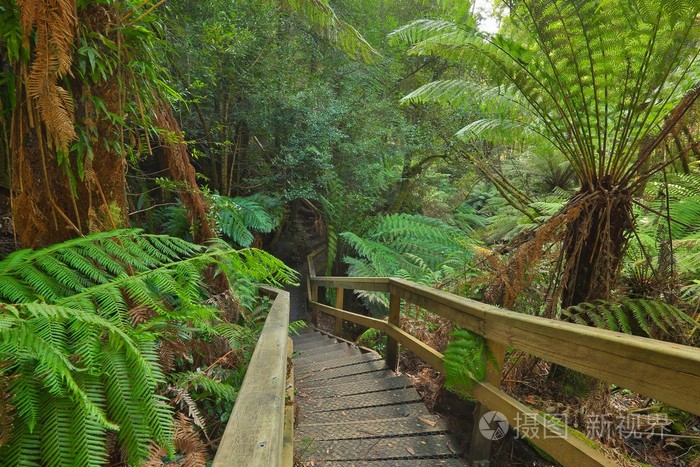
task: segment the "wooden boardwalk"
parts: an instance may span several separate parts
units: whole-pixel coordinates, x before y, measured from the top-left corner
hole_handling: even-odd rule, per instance
[[[408,378],[395,374],[377,354],[369,352],[363,353],[359,348],[318,332],[311,332],[293,337],[296,399],[298,405],[297,426],[295,430],[295,447],[297,463],[303,465],[406,466],[465,466],[458,441],[450,435],[446,422],[438,416],[430,414]]]

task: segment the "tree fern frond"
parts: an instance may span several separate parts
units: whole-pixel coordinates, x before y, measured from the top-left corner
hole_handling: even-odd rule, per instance
[[[147,422],[140,410],[138,402],[135,398],[130,369],[124,355],[114,349],[104,348],[102,354],[102,363],[105,373],[105,391],[107,398],[108,415],[119,424],[119,439],[129,458],[136,463],[148,457],[149,450],[148,446],[150,439]]]
[[[6,465],[27,466],[42,466],[42,458],[41,454],[43,442],[42,431],[40,426],[36,426],[31,431],[28,426],[24,424],[16,424],[13,428],[12,437],[10,442],[0,447],[0,457]]]
[[[373,48],[355,28],[341,20],[330,7],[327,0],[282,0],[283,4],[288,6],[292,10],[302,15],[311,25],[317,33],[334,44],[352,58],[368,62],[373,61],[375,57],[380,56],[379,52]]]
[[[562,317],[578,324],[589,325],[609,330],[657,338],[659,333],[672,338],[682,335],[684,330],[690,325],[694,324],[693,319],[681,310],[669,304],[655,300],[641,299],[625,299],[619,302],[598,301],[591,303],[584,303],[562,310]]]
[[[410,44],[415,44],[433,37],[455,32],[460,27],[452,22],[444,20],[424,19],[419,19],[401,27],[389,34],[389,37],[395,42]]]
[[[247,247],[253,243],[254,237],[252,232],[269,233],[278,227],[281,220],[281,212],[277,202],[271,198],[265,197],[261,195],[231,198],[219,195],[211,195],[211,199],[214,210],[214,217],[221,233],[239,245]]]
[[[71,456],[67,463],[73,462],[78,465],[104,465],[108,459],[107,445],[105,445],[106,429],[81,410],[80,406],[73,405],[76,412],[70,420],[70,428]],[[104,410],[106,401],[104,396],[102,383],[99,377],[83,373],[75,378],[91,400]]]
[[[184,372],[174,376],[174,385],[192,394],[197,394],[198,398],[210,396],[214,396],[216,400],[223,400],[231,403],[235,402],[237,396],[237,392],[235,388],[229,384],[224,383],[216,379],[199,372]]]
[[[71,464],[74,460],[72,445],[72,439],[71,422],[77,416],[85,415],[80,410],[74,411],[74,405],[68,400],[64,398],[48,397],[43,398],[42,410],[43,430],[44,436],[42,442],[42,457],[47,460],[47,465],[59,466]]]

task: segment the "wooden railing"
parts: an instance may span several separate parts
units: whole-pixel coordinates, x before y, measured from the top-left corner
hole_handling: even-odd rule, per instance
[[[569,433],[562,425],[526,406],[499,389],[502,363],[507,348],[519,350],[604,381],[639,393],[685,411],[700,415],[700,349],[576,324],[516,313],[396,278],[369,278],[315,277],[315,258],[319,255],[318,251],[309,256],[309,276],[307,284],[313,321],[317,322],[319,312],[334,316],[336,330],[340,330],[344,320],[387,333],[387,363],[395,369],[400,344],[440,372],[444,372],[443,355],[401,329],[399,323],[402,300],[447,319],[486,338],[498,367],[489,369],[483,382],[474,381],[470,394],[482,405],[476,416],[471,448],[471,461],[488,459],[490,445],[479,433],[476,421],[488,410],[500,411],[514,427],[526,419],[530,440],[564,465],[617,465],[604,456],[593,441]],[[386,292],[390,294],[389,314],[386,321],[342,310],[342,298],[344,289]],[[336,306],[323,305],[319,299],[319,287],[338,289]]]
[[[287,362],[292,350],[292,343],[288,336],[289,314],[290,301],[288,292],[274,288],[260,287],[261,293],[275,298],[254,351],[232,413],[219,446],[213,463],[213,467],[262,466],[291,466],[293,457],[293,410],[292,406],[293,388],[293,375],[288,373]]]

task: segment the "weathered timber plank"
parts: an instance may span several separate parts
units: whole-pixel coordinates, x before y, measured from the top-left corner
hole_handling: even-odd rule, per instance
[[[312,349],[301,350],[293,357],[297,361],[313,360],[318,361],[331,358],[336,358],[341,357],[343,353],[350,355],[357,355],[361,353],[356,347],[351,347],[344,343],[337,343],[325,347],[321,353],[317,352]]]
[[[376,328],[381,330],[383,325],[387,322],[378,319],[354,313],[349,312],[327,305],[322,304],[318,302],[311,302],[310,304],[313,309],[333,316],[342,318],[364,326]]]
[[[269,313],[252,357],[233,410],[215,457],[213,466],[220,467],[239,465],[240,460],[245,459],[251,465],[280,466],[282,462],[284,431],[285,392],[289,314],[289,293],[279,290]]]
[[[304,413],[302,410],[299,415],[299,426],[310,423],[319,423],[342,422],[365,420],[378,420],[392,418],[399,418],[413,416],[423,416],[429,414],[428,410],[422,402],[405,404],[343,410],[334,412],[316,412]]]
[[[343,422],[339,423],[328,423],[308,424],[298,427],[297,432],[298,439],[307,437],[318,441],[322,440],[371,438],[428,433],[443,433],[449,430],[447,422],[435,414],[422,416],[407,417],[379,420]]]
[[[416,402],[422,400],[414,388],[408,388],[368,393],[359,395],[342,396],[331,398],[316,398],[312,396],[298,399],[300,409],[306,412],[324,412],[369,407],[389,405],[410,402]]]
[[[405,348],[413,353],[422,360],[437,370],[444,374],[443,354],[439,352],[393,324],[385,323],[385,332],[391,336]]]
[[[346,376],[368,373],[380,370],[387,369],[386,363],[381,360],[377,361],[373,361],[337,368],[333,368],[302,374],[301,373],[297,376],[299,383],[305,383],[323,380],[330,380],[341,377]]]
[[[335,277],[329,276],[327,277],[312,277],[311,282],[312,286],[332,288],[341,288],[358,290],[377,291],[388,291],[389,278],[363,278],[355,277],[351,278],[345,277]]]
[[[344,348],[339,350],[317,354],[307,353],[301,358],[295,357],[293,360],[298,367],[302,367],[324,362],[330,362],[336,359],[357,356],[363,354],[357,349]]]
[[[335,340],[327,337],[318,338],[313,340],[302,342],[295,346],[295,351],[300,352],[306,350],[314,349],[328,346],[338,343]]]
[[[328,388],[335,386],[348,385],[352,385],[356,383],[362,383],[392,377],[396,375],[393,371],[388,369],[366,373],[356,374],[329,380],[318,380],[306,382],[297,379],[297,385],[304,388],[304,390],[310,390],[313,388],[321,387]]]
[[[412,387],[412,382],[402,374],[401,376],[392,376],[384,378],[372,379],[367,381],[355,382],[351,384],[343,384],[327,385],[310,388],[306,388],[298,397],[305,397],[312,396],[315,398],[334,397],[347,395],[364,394],[392,389],[400,389],[408,387]]]
[[[597,442],[589,440],[584,442],[572,434],[567,432],[564,427],[550,422],[543,416],[521,403],[493,385],[474,381],[471,394],[486,406],[505,415],[512,427],[518,426],[518,420],[528,420],[528,434],[534,436],[527,436],[534,444],[541,448],[564,466],[613,466],[617,464],[606,458],[604,454],[595,448]]]
[[[351,461],[353,462],[343,461],[338,462],[332,461],[323,462],[323,466],[368,467],[463,467],[467,465],[466,460],[459,458],[436,459],[401,459],[383,460],[361,461]]]
[[[399,349],[399,343],[394,336],[394,333],[388,333],[388,336],[386,346],[386,360],[388,365],[392,370],[396,370],[398,365]],[[397,329],[400,324],[401,300],[399,296],[393,293],[390,297],[389,310],[387,318],[388,323],[387,324]]]
[[[382,359],[379,355],[372,353],[366,353],[364,354],[356,355],[319,362],[303,364],[295,364],[295,365],[300,373],[307,373],[317,371],[324,369],[337,368],[355,364],[368,362]]]
[[[317,338],[323,337],[327,337],[326,335],[319,332],[313,331],[312,332],[301,334],[296,335],[292,335],[291,337],[295,343],[303,343],[308,340],[311,340]]]
[[[284,417],[284,431],[283,440],[282,465],[287,466],[293,466],[294,460],[294,442],[295,432],[294,434],[295,410],[294,369],[293,366],[288,369],[288,374],[286,380],[285,402]],[[289,336],[287,339],[287,359],[291,358],[293,351],[293,341]]]
[[[311,459],[318,461],[334,460],[339,461],[347,461],[381,459],[390,459],[398,457],[430,458],[434,456],[451,456],[459,453],[459,443],[451,436],[444,434],[436,434],[424,436],[412,436],[393,438],[338,440],[316,441],[316,453],[312,455]]]
[[[391,290],[405,300],[440,315],[476,332],[487,338],[538,356],[544,359],[648,396],[693,413],[700,414],[700,392],[695,389],[700,386],[700,350],[692,347],[609,331],[576,324],[557,321],[508,311],[399,279],[391,279]]]

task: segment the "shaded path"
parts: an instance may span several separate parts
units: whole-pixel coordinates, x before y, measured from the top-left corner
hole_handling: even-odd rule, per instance
[[[290,293],[290,322],[300,320],[304,320],[310,323],[311,321],[311,315],[307,307],[306,284],[308,273],[308,267],[306,263],[304,262],[293,267],[300,274],[298,280],[298,286],[287,286],[285,290]]]

